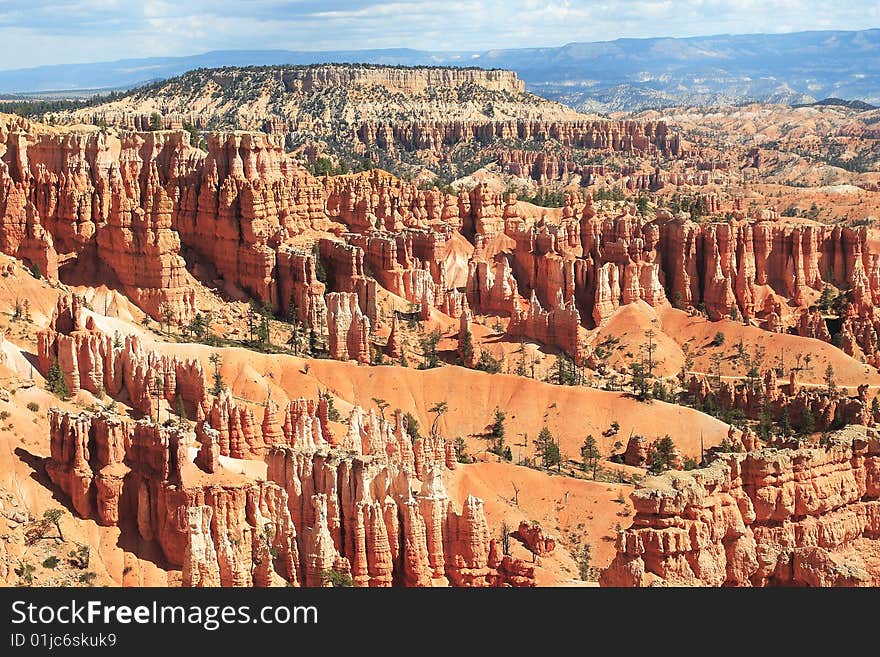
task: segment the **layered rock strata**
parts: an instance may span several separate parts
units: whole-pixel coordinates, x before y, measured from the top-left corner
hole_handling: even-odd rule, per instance
[[[233,450],[232,421],[221,410],[229,400],[197,428],[198,450],[191,434],[179,427],[162,427],[145,420],[135,422],[105,413],[73,413],[50,409],[51,454],[45,469],[82,517],[96,517],[101,524],[123,526],[132,521],[142,541],[157,541],[170,565],[181,567],[184,586],[329,585],[331,571],[351,576],[356,585],[534,586],[534,571],[521,562],[501,555],[488,527],[480,500],[470,495],[458,511],[444,489],[442,470],[455,462],[450,443],[434,436],[412,444],[399,412],[391,423],[355,407],[346,434],[337,445],[327,427],[326,406],[296,399],[288,405],[283,425],[273,404],[267,403],[263,423],[251,428],[255,440],[266,447],[267,481],[242,476],[224,453]]]
[[[860,549],[875,550],[880,533],[880,440],[873,429],[849,427],[832,434],[826,446],[800,449],[764,449],[741,453],[723,454],[708,468],[686,472],[673,472],[647,479],[630,495],[636,512],[631,526],[617,535],[617,556],[599,578],[602,586],[686,585],[691,586],[876,586],[880,580],[880,571],[860,556]]]

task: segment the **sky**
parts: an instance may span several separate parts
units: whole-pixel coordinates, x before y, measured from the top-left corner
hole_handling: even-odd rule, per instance
[[[498,48],[556,46],[571,42],[608,40],[620,37],[692,36],[730,33],[785,32],[824,29],[861,29],[880,27],[880,4],[875,0],[474,0],[293,0],[0,0],[0,68],[11,69],[49,64],[78,63],[155,56],[191,55],[213,50],[248,49],[331,50],[405,47],[426,50],[486,50]]]

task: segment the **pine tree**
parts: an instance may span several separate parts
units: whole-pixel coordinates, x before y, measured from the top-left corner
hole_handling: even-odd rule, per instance
[[[642,363],[634,363],[630,366],[631,374],[631,383],[634,393],[639,400],[643,401],[649,398],[649,377]]]
[[[63,400],[70,398],[70,391],[57,359],[53,359],[52,363],[46,375],[46,387],[48,391],[54,394]]]
[[[828,394],[832,395],[836,392],[836,388],[835,373],[831,363],[829,362],[825,371],[824,380],[826,384]]]
[[[655,442],[649,456],[649,469],[652,473],[656,474],[671,467],[674,462],[675,452],[676,448],[672,439],[669,435],[665,435],[664,437]]]
[[[788,407],[784,405],[779,421],[779,427],[780,433],[783,438],[789,438],[792,434],[792,429]]]
[[[561,464],[561,456],[559,447],[548,427],[544,426],[535,440],[536,452],[537,456],[545,467],[550,467]]]
[[[758,419],[758,423],[756,427],[756,434],[765,442],[769,441],[771,437],[773,428],[773,419],[768,405],[766,403],[761,411]]]
[[[582,459],[582,466],[585,471],[589,466],[592,470],[592,477],[595,481],[599,458],[601,457],[596,440],[592,435],[588,435],[585,439],[580,451]]]
[[[798,428],[798,432],[800,436],[805,437],[810,436],[815,430],[815,419],[813,414],[809,407],[805,406],[802,412]]]
[[[499,407],[496,407],[494,413],[494,421],[491,426],[491,430],[490,435],[493,440],[493,447],[489,450],[507,460],[511,460],[506,455],[510,453],[510,448],[505,446],[505,436],[506,432],[504,422],[506,415]]]
[[[818,302],[819,307],[823,312],[827,313],[831,310],[834,302],[834,294],[832,288],[825,284]]]
[[[473,341],[471,331],[466,329],[461,335],[460,344],[460,351],[464,365],[469,367],[473,359],[474,352]]]
[[[209,360],[212,364],[214,368],[213,381],[213,385],[211,389],[211,394],[217,396],[221,394],[224,388],[224,384],[220,370],[221,359],[219,354],[215,352],[209,358]]]

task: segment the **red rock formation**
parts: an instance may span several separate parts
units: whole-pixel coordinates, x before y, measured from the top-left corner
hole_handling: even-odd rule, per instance
[[[196,437],[200,444],[199,450],[194,462],[203,470],[208,473],[212,473],[219,472],[221,468],[219,457],[221,456],[220,449],[220,432],[210,427],[204,422],[197,424],[196,433]]]
[[[384,351],[385,355],[394,361],[399,361],[403,354],[402,346],[399,335],[398,320],[396,312],[392,317],[391,327],[389,335]]]
[[[299,564],[294,527],[290,518],[286,493],[274,483],[254,483],[222,469],[216,457],[211,455],[207,473],[189,461],[190,438],[179,428],[164,428],[144,420],[133,423],[108,414],[72,414],[56,409],[49,409],[51,456],[45,468],[54,482],[70,497],[79,516],[92,516],[92,499],[97,499],[97,521],[112,526],[127,518],[136,518],[141,540],[156,540],[170,563],[184,567],[184,582],[193,585],[221,585],[226,586],[269,585],[277,576],[295,585],[299,580]],[[266,546],[278,554],[279,573],[270,564],[263,581],[258,581],[259,570],[251,567],[265,557]],[[210,451],[205,442],[198,460],[202,465]],[[202,433],[214,439],[213,429]]]
[[[643,436],[633,435],[628,439],[624,455],[624,463],[631,466],[642,467],[646,467],[649,453],[649,443]]]
[[[831,336],[829,332],[825,321],[818,309],[814,307],[803,313],[797,327],[798,334],[804,337],[809,337],[822,340],[827,342],[831,342]]]
[[[468,304],[474,311],[485,314],[510,314],[514,299],[517,293],[517,285],[508,261],[503,257],[492,263],[482,260],[471,259],[469,265],[467,285],[467,296]]]
[[[545,535],[540,525],[536,522],[531,522],[524,520],[520,522],[517,532],[518,537],[523,541],[527,549],[537,555],[542,556],[551,553],[555,548],[555,538]]]
[[[874,430],[852,426],[831,435],[828,447],[753,451],[746,454],[728,454],[705,469],[647,479],[631,496],[636,511],[632,526],[618,536],[616,557],[599,579],[603,586],[636,586],[656,584],[717,586],[724,585],[755,586],[788,585],[829,586],[878,585],[880,573],[858,555],[861,542],[874,544],[880,533],[880,442]]]
[[[118,335],[111,337],[98,330],[92,317],[85,320],[81,301],[76,297],[61,296],[47,328],[38,333],[38,366],[45,374],[56,359],[70,391],[73,395],[82,388],[98,395],[108,394],[115,398],[125,389],[130,404],[145,414],[155,413],[157,394],[174,407],[181,400],[188,415],[194,417],[207,410],[207,384],[202,366],[196,359],[183,361],[151,351],[145,353],[137,336],[128,336],[122,342]]]
[[[560,292],[556,300],[556,306],[547,312],[542,308],[534,291],[527,309],[517,308],[508,327],[508,333],[512,336],[529,338],[560,347],[573,358],[576,364],[581,364],[587,355],[580,336],[580,316],[574,302],[564,303]]]
[[[678,155],[681,150],[679,135],[669,132],[664,122],[617,121],[585,121],[497,120],[481,122],[450,121],[446,122],[399,122],[387,123],[371,122],[363,124],[358,130],[359,140],[367,147],[378,147],[390,150],[395,149],[441,151],[441,145],[456,144],[462,141],[477,141],[488,143],[495,139],[528,140],[537,139],[558,141],[562,146],[649,154],[661,152],[670,155]]]
[[[211,519],[213,515],[213,509],[209,506],[193,506],[186,509],[187,516],[188,536],[183,562],[182,575],[182,585],[186,587],[217,587],[221,585],[218,560],[210,529]]]
[[[598,327],[615,312],[620,303],[621,291],[618,267],[610,262],[598,267],[595,297],[593,308],[593,320]]]
[[[41,271],[52,279],[58,276],[58,252],[74,255],[75,265],[67,264],[88,276],[100,275],[121,286],[127,296],[157,319],[168,313],[174,322],[190,321],[194,313],[194,294],[180,253],[182,244],[192,249],[213,266],[224,279],[278,309],[283,306],[274,276],[279,244],[308,228],[325,227],[322,185],[284,155],[282,138],[258,133],[214,133],[207,137],[207,154],[191,146],[186,131],[130,133],[115,136],[96,131],[49,132],[33,130],[28,123],[3,133],[6,149],[0,165],[0,249],[39,264]]]
[[[364,273],[364,251],[359,247],[328,239],[321,239],[319,243],[320,257],[327,275],[329,289],[335,292],[356,293],[360,310],[370,321],[375,326],[378,320],[376,301],[377,281]]]
[[[280,309],[286,318],[294,318],[321,336],[327,333],[326,304],[324,300],[325,285],[318,280],[316,270],[316,256],[312,253],[304,253],[282,245],[277,252],[277,280]]]
[[[796,427],[801,426],[805,411],[809,411],[815,431],[823,431],[842,424],[871,424],[867,398],[862,396],[848,397],[840,391],[831,392],[822,388],[803,388],[798,385],[796,371],[790,372],[790,384],[778,388],[773,370],[767,370],[762,377],[737,384],[724,380],[715,392],[704,378],[692,376],[688,383],[689,394],[702,405],[711,400],[721,410],[741,410],[748,419],[759,420],[766,412],[772,420],[780,420],[784,411],[788,412],[790,422]]]
[[[326,400],[295,399],[288,402],[285,410],[283,424],[279,419],[277,405],[271,401],[264,409],[263,422],[258,424],[250,407],[237,406],[229,388],[213,399],[213,404],[203,424],[216,432],[216,448],[219,455],[235,458],[248,458],[261,456],[267,447],[278,444],[311,451],[320,449],[332,443],[327,417],[328,409]]]
[[[393,424],[355,408],[351,418],[348,436],[338,450],[327,443],[326,405],[297,399],[289,404],[281,439],[259,438],[267,446],[267,482],[254,482],[225,467],[219,453],[224,444],[220,431],[202,424],[195,433],[201,444],[193,459],[192,438],[181,429],[160,427],[147,421],[130,422],[108,414],[74,414],[50,409],[51,454],[46,471],[71,499],[78,514],[89,518],[96,498],[98,520],[113,526],[125,518],[135,518],[142,541],[157,541],[168,561],[183,568],[183,584],[195,586],[266,586],[285,582],[324,586],[328,569],[350,574],[356,583],[370,586],[452,584],[463,585],[532,585],[534,573],[520,561],[499,559],[478,500],[469,496],[461,513],[455,511],[443,487],[441,471],[448,456],[447,442],[437,436],[419,442],[432,444],[414,453],[399,412]],[[210,418],[235,416],[227,395]],[[420,471],[424,480],[418,495],[414,495],[411,473]],[[277,434],[272,408],[267,407],[269,435]]]
[[[369,363],[371,359],[369,338],[371,330],[370,320],[362,314],[356,293],[332,293],[327,295],[329,346],[331,357],[338,360],[356,360],[362,363]]]

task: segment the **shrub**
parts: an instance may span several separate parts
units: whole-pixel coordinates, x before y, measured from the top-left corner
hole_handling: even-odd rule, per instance
[[[27,409],[35,413],[39,411],[39,405],[35,402],[28,402],[27,407]]]
[[[322,572],[322,584],[326,586],[328,584],[333,587],[351,587],[354,585],[353,580],[350,574],[334,570],[335,569],[329,569]]]
[[[75,550],[71,550],[68,554],[68,558],[71,565],[80,569],[84,569],[88,567],[90,560],[90,548],[86,545],[79,545]]]
[[[80,574],[78,578],[79,582],[87,586],[91,586],[96,578],[96,574],[92,572],[86,572]]]
[[[501,361],[486,351],[483,351],[477,364],[476,369],[491,373],[500,373],[502,368]]]

